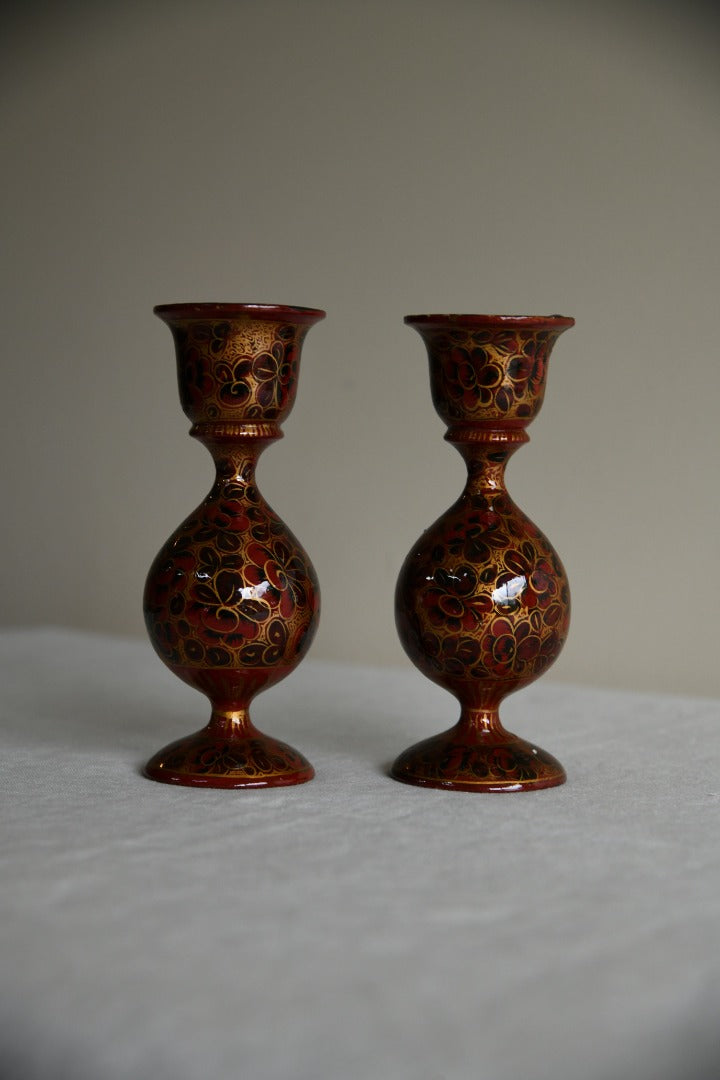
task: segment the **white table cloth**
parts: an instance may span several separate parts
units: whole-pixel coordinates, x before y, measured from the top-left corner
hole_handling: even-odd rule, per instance
[[[207,702],[168,673],[146,642],[57,630],[0,633],[1,900],[0,1073],[4,1080],[639,1080],[716,1080],[720,1075],[720,702],[572,687],[544,680],[505,702],[505,725],[552,751],[568,769],[569,782],[559,789],[510,795],[454,793],[405,787],[387,777],[388,763],[408,744],[452,724],[455,702],[412,669],[378,669],[306,660],[287,681],[259,696],[253,710],[257,725],[301,748],[316,766],[316,780],[301,787],[260,791],[199,791],[149,782],[138,771],[155,749],[205,723]]]

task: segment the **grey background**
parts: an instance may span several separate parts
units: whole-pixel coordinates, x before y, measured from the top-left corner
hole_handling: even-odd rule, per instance
[[[513,496],[560,550],[573,586],[574,621],[556,677],[590,684],[720,694],[717,654],[717,497],[719,106],[718,19],[711,4],[470,2],[207,2],[22,5],[8,10],[2,60],[3,360],[4,523],[0,536],[4,580],[0,621],[8,626],[48,623],[140,635],[143,578],[158,546],[210,487],[210,458],[191,440],[177,398],[170,334],[150,313],[154,303],[187,300],[247,300],[324,306],[329,317],[307,336],[296,411],[260,466],[262,491],[311,551],[323,588],[324,613],[313,656],[369,663],[405,663],[393,626],[392,597],[397,570],[415,537],[457,496],[464,471],[431,407],[423,344],[402,322],[403,314],[433,310],[575,315],[578,324],[555,347],[545,407],[509,472]]]

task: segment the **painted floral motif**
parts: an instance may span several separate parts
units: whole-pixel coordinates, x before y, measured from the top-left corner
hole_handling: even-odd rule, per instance
[[[227,321],[214,322],[193,320],[173,328],[177,352],[181,402],[184,412],[195,422],[222,419],[244,420],[276,420],[286,417],[294,401],[300,348],[308,327],[285,324]]]
[[[544,395],[547,359],[559,332],[555,330],[504,330],[497,332],[490,329],[473,330],[459,328],[428,334],[427,341],[431,367],[431,387],[435,406],[446,421],[481,419],[530,419],[540,408]]]
[[[308,649],[318,624],[319,587],[310,560],[294,536],[258,493],[254,476],[256,462],[265,444],[281,435],[279,424],[293,405],[301,343],[310,325],[324,316],[321,311],[265,305],[165,305],[155,311],[169,324],[175,340],[180,394],[183,408],[194,424],[191,433],[206,444],[216,464],[216,481],[210,494],[164,545],[149,570],[144,602],[146,624],[153,646],[173,672],[209,697],[214,710],[207,728],[165,747],[148,762],[145,775],[163,782],[216,787],[259,787],[301,783],[313,778],[313,768],[300,753],[255,729],[247,709],[255,694],[289,674]]]
[[[295,662],[310,644],[317,619],[318,602],[317,583],[306,556],[284,525],[259,498],[253,485],[248,485],[246,498],[230,497],[221,479],[199,511],[186,521],[160,552],[149,574],[145,600],[146,621],[151,638],[167,662],[184,666],[253,667]]]
[[[479,316],[417,316],[405,320],[418,329],[428,348],[432,396],[436,409],[449,426],[447,438],[460,449],[469,470],[463,495],[416,543],[401,569],[396,592],[396,620],[400,638],[409,656],[424,674],[456,695],[462,707],[461,719],[452,731],[424,741],[401,754],[393,766],[392,775],[409,783],[466,790],[515,790],[563,783],[565,772],[551,756],[504,730],[497,711],[504,696],[540,676],[558,656],[569,630],[570,598],[566,575],[559,558],[542,532],[515,506],[504,485],[504,467],[511,453],[528,438],[523,430],[538,412],[544,395],[547,361],[555,340],[573,321],[559,317],[531,319]]]
[[[432,786],[462,786],[468,789],[476,787],[493,786],[498,789],[520,783],[530,786],[540,784],[553,775],[556,763],[550,754],[521,740],[509,744],[475,745],[441,736],[428,740],[412,750],[412,767],[421,771],[427,783]],[[403,755],[396,766],[397,771],[402,770]]]
[[[507,495],[488,500],[477,494],[440,520],[420,541],[400,574],[397,598],[397,617],[401,638],[412,659],[437,681],[451,686],[457,678],[491,686],[501,682],[509,689],[533,680],[556,658],[566,638],[569,620],[570,600],[565,572],[553,548],[538,529],[518,512]]]
[[[242,774],[250,781],[262,781],[284,773],[300,772],[306,765],[305,758],[285,743],[257,736],[234,740],[206,738],[193,744],[189,752],[184,748],[184,742],[180,743],[175,752],[167,755],[163,766],[168,770],[185,769],[193,776],[200,778],[211,776],[225,777]]]

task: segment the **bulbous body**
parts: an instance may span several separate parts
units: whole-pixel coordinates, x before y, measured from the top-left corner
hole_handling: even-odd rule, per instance
[[[489,500],[482,491],[469,491],[421,537],[401,569],[397,589],[397,623],[401,640],[410,658],[429,678],[462,697],[463,702],[474,708],[497,705],[503,696],[537,679],[557,657],[567,634],[570,612],[568,583],[562,564],[546,537],[519,510],[506,493]]]
[[[280,422],[288,415],[294,400],[300,349],[307,328],[325,314],[316,310],[263,305],[193,304],[163,306],[155,310],[171,327],[175,340],[182,407],[193,422],[191,433],[208,447],[216,464],[216,480],[207,498],[173,533],[153,562],[145,585],[144,610],[149,636],[158,654],[176,675],[209,697],[213,709],[208,727],[167,747],[148,762],[145,773],[155,780],[199,786],[236,787],[274,786],[302,782],[313,777],[312,767],[299,752],[256,730],[247,711],[254,695],[289,674],[306,653],[316,630],[319,611],[319,588],[311,562],[296,538],[260,495],[255,482],[255,465],[264,446],[281,436]]]
[[[574,321],[556,316],[544,318],[469,316],[412,316],[405,320],[421,332],[428,348],[433,401],[448,426],[447,439],[459,448],[469,468],[466,486],[458,501],[423,534],[403,563],[396,591],[396,624],[406,653],[425,675],[454,694],[461,703],[461,717],[456,727],[403,753],[391,770],[396,779],[420,785],[478,791],[528,790],[564,782],[564,769],[547,753],[504,730],[498,712],[502,697],[539,677],[557,657],[567,635],[570,612],[569,588],[565,571],[550,542],[509,497],[504,480],[505,464],[514,450],[529,439],[524,429],[537,413],[543,400],[547,361],[556,337]]]
[[[245,707],[257,692],[287,676],[306,652],[316,631],[319,609],[319,589],[312,563],[297,540],[259,494],[247,464],[220,460],[220,469],[227,474],[219,477],[207,499],[172,535],[153,562],[146,585],[144,607],[148,633],[158,654],[175,674],[210,697],[219,707]]]

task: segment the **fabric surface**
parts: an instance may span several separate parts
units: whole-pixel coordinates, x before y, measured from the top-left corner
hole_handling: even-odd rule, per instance
[[[194,790],[149,782],[138,771],[153,751],[207,722],[207,702],[168,673],[147,643],[57,630],[0,633],[0,766],[2,773],[0,1065],[2,1080],[228,1080],[551,1080],[715,1080],[720,1074],[720,703],[578,688],[543,680],[505,702],[505,725],[557,755],[570,777],[561,788],[511,795],[455,793],[411,788],[390,780],[386,768],[400,749],[455,722],[456,702],[412,669],[374,669],[306,660],[288,680],[257,698],[252,712],[258,726],[300,748],[316,766],[316,780],[301,787],[262,791]]]

